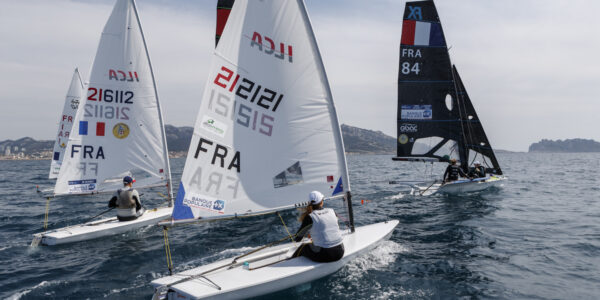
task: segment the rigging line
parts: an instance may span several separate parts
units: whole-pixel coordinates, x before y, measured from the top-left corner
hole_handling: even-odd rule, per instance
[[[279,212],[276,212],[276,213],[279,217],[289,237],[293,244],[294,243],[295,245],[295,240],[293,239],[291,234],[282,217]]]
[[[170,247],[168,237],[168,227],[164,226],[163,227],[163,233],[164,243],[165,247],[167,264],[170,276],[172,275],[173,263],[172,261]]]
[[[44,231],[46,231],[48,226],[48,223],[49,207],[51,197],[46,197],[47,201],[46,202],[46,206],[44,220]]]

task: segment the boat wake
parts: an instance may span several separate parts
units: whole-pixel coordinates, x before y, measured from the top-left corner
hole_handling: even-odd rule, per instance
[[[381,242],[376,248],[361,255],[350,261],[344,269],[344,272],[348,273],[346,278],[350,281],[354,281],[359,279],[367,272],[371,270],[381,270],[385,269],[395,261],[396,261],[398,254],[410,252],[409,248],[390,240],[386,240]]]
[[[403,295],[411,295],[408,292],[403,290],[402,287],[391,287],[386,290],[378,280],[365,282],[364,278],[370,271],[384,271],[397,260],[398,254],[411,252],[409,248],[393,241],[387,240],[381,242],[376,248],[361,255],[353,259],[337,274],[335,279],[331,284],[330,288],[333,293],[341,297],[347,297],[350,295],[357,298],[363,298],[363,296],[377,294],[376,299],[393,299]],[[369,293],[373,290],[377,290],[377,293]],[[368,296],[372,299],[374,297]]]

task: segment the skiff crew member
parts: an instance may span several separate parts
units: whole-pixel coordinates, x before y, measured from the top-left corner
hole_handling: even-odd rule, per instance
[[[459,176],[459,175],[463,177],[467,177],[467,176],[461,168],[457,165],[456,164],[457,160],[453,158],[453,159],[450,160],[450,163],[446,169],[443,178],[443,183],[447,182],[454,181],[458,180]]]
[[[323,208],[324,202],[324,198],[323,194],[317,191],[313,191],[309,195],[310,202],[300,219],[302,223],[296,235],[295,241],[300,242],[308,230],[313,243],[307,244],[302,244],[296,252],[294,256],[304,256],[316,262],[333,262],[341,259],[344,254],[344,250],[342,234],[338,224],[338,219],[336,214],[332,208]]]
[[[486,177],[485,170],[486,169],[482,166],[481,165],[479,161],[475,161],[474,163],[474,167],[470,168],[469,174],[469,177],[474,178],[479,178]]]
[[[145,209],[141,206],[140,196],[137,190],[133,189],[132,184],[136,181],[130,176],[124,176],[123,181],[124,187],[116,192],[114,196],[110,200],[108,206],[110,208],[117,207],[117,218],[121,221],[126,221],[135,220],[145,212]]]

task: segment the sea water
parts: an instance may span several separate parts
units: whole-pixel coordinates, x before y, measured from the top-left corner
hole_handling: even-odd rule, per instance
[[[401,220],[390,239],[381,243],[376,249],[356,258],[336,273],[303,286],[291,288],[266,296],[261,299],[301,298],[306,299],[516,299],[598,299],[600,295],[600,154],[550,154],[504,153],[498,156],[508,180],[503,188],[479,194],[455,196],[409,196],[407,186],[388,184],[388,180],[413,180],[441,174],[445,166],[420,163],[393,162],[389,155],[348,155],[355,216],[357,226],[393,219]],[[60,246],[29,248],[33,233],[42,231],[46,200],[35,193],[35,186],[52,187],[52,181],[47,179],[49,161],[0,161],[0,299],[150,299],[153,291],[150,281],[168,274],[161,228],[151,226],[120,235]],[[278,216],[268,216],[179,227],[169,230],[172,256],[176,272],[244,253],[257,246],[277,240],[287,234]],[[109,196],[55,198],[50,201],[49,227],[55,228],[76,224],[105,210]],[[164,193],[164,188],[143,191],[142,200],[147,207],[161,205],[163,201],[158,192]],[[299,227],[296,210],[282,213],[289,230],[294,231]],[[173,159],[174,186],[178,186],[184,159]],[[326,203],[343,216],[345,211],[340,202]]]

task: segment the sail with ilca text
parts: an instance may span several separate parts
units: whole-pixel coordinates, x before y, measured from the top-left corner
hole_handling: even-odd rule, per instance
[[[79,71],[76,68],[73,74],[69,89],[66,96],[62,112],[59,121],[58,130],[55,141],[53,151],[49,174],[49,178],[52,179],[57,178],[64,157],[65,149],[66,148],[73,124],[75,118],[80,104],[84,88]]]
[[[73,129],[67,145],[63,162],[54,191],[55,195],[68,194],[82,194],[114,191],[122,186],[122,178],[126,175],[133,176],[136,180],[135,186],[139,188],[166,184],[169,172],[166,143],[161,113],[152,69],[135,4],[133,0],[118,0],[104,28],[92,68],[86,94],[80,104],[82,106],[75,119]]]
[[[330,195],[349,191],[348,176],[341,134],[329,85],[308,17],[301,1],[252,1],[236,0],[214,53],[196,122],[173,212],[173,219],[216,218],[239,215],[250,215],[306,205],[308,193],[314,189]]]

